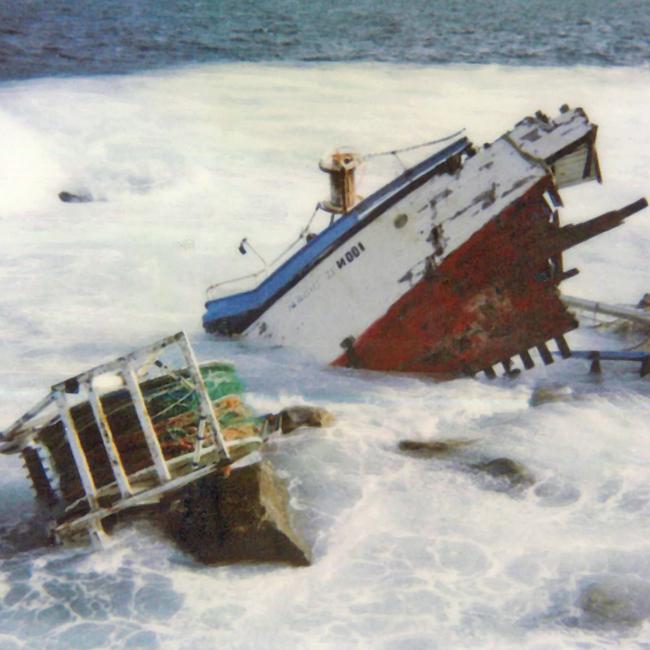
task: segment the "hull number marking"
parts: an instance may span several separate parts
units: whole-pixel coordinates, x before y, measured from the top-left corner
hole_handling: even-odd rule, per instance
[[[352,246],[341,258],[337,260],[337,268],[339,269],[343,268],[347,264],[351,263],[357,258],[365,251],[364,245],[359,241],[356,245]]]

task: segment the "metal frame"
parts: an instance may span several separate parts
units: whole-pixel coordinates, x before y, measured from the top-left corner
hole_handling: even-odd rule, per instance
[[[79,517],[64,522],[54,528],[55,535],[61,539],[73,531],[86,530],[93,544],[102,545],[105,535],[101,521],[108,516],[135,506],[158,501],[165,495],[230,463],[230,455],[193,351],[184,332],[180,332],[87,371],[52,386],[50,393],[8,428],[0,437],[0,451],[7,453],[19,451],[28,446],[47,452],[47,447],[39,441],[39,432],[58,418],[63,425],[66,441],[70,448],[85,496],[72,503],[65,503],[66,511],[70,511],[85,500],[91,510]],[[199,404],[199,430],[194,451],[169,460],[165,459],[138,380],[137,369],[145,364],[142,359],[159,355],[171,346],[176,346],[183,357],[190,380],[179,377],[185,386],[196,392]],[[152,460],[152,466],[127,475],[97,387],[94,382],[95,378],[108,372],[120,375],[129,393]],[[115,480],[99,489],[96,484],[72,414],[69,395],[81,391],[87,396]],[[117,491],[119,495],[117,500],[108,507],[100,505],[100,496],[107,496]],[[55,404],[58,414],[46,419],[43,411]],[[56,488],[54,478],[48,475],[52,490]],[[165,363],[159,362],[159,367],[167,370]],[[152,474],[157,484],[151,485]],[[203,447],[204,439],[209,443]]]

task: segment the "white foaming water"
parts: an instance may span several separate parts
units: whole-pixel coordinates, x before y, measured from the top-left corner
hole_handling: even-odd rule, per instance
[[[237,244],[244,235],[269,259],[297,234],[328,186],[316,163],[325,149],[350,144],[362,152],[382,151],[431,139],[464,127],[476,144],[491,140],[538,107],[552,115],[563,102],[583,106],[599,129],[599,149],[605,182],[564,191],[564,220],[580,220],[633,201],[648,192],[650,71],[631,69],[538,69],[483,67],[324,66],[308,67],[228,65],[197,67],[139,76],[31,81],[0,86],[0,220],[3,233],[0,272],[3,369],[0,387],[0,425],[6,426],[44,394],[51,383],[183,327],[191,334],[200,357],[232,359],[249,387],[249,400],[262,413],[292,403],[317,403],[337,415],[336,426],[271,442],[268,455],[288,479],[300,529],[314,548],[314,565],[304,569],[264,566],[202,567],[144,524],[119,532],[103,554],[39,548],[38,518],[16,457],[1,457],[0,554],[0,648],[411,648],[509,648],[648,647],[650,610],[648,386],[632,366],[608,367],[600,380],[588,377],[585,362],[569,361],[525,373],[517,380],[461,380],[439,384],[423,378],[326,369],[293,352],[211,340],[200,332],[203,292],[210,283],[256,270],[254,257],[237,255]],[[633,303],[650,287],[647,258],[650,236],[649,216],[641,212],[623,227],[570,251],[567,264],[583,271],[564,285],[565,292],[613,302]],[[401,438],[468,440],[454,455],[426,460],[397,450]],[[524,466],[527,480],[514,486],[477,469],[497,458],[510,458]],[[366,170],[361,193],[401,168],[391,157]],[[571,336],[574,347],[601,345],[603,337],[586,329]],[[94,196],[93,203],[63,204],[56,196],[62,190]],[[551,390],[558,399],[532,407],[541,388]],[[608,338],[606,348],[630,343]]]

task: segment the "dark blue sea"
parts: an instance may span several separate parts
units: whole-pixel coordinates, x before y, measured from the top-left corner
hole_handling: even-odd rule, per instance
[[[49,76],[123,73],[197,62],[333,62],[372,61],[432,64],[469,63],[546,66],[640,66],[650,61],[650,2],[646,0],[394,0],[331,0],[327,2],[288,0],[167,0],[150,1],[118,0],[0,0],[0,80]]]

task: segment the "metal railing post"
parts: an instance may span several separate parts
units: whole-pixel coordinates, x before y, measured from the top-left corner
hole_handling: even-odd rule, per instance
[[[94,388],[92,379],[90,379],[86,385],[88,396],[88,400],[91,406],[111,467],[114,476],[119,488],[122,497],[130,496],[133,492],[127,475],[124,468],[109,424],[99,396]]]
[[[186,360],[188,371],[195,385],[199,401],[199,409],[201,417],[206,419],[210,429],[214,445],[218,450],[221,457],[226,459],[230,458],[225,442],[223,438],[213,405],[210,399],[194,353],[184,333],[180,334],[177,341]]]
[[[65,394],[59,389],[53,390],[53,396],[58,408],[68,444],[71,450],[87,501],[92,511],[99,510],[95,483],[72,416]],[[93,521],[86,527],[93,546],[102,546],[105,536],[101,523]]]
[[[171,475],[165,459],[156,433],[149,415],[141,388],[140,388],[136,374],[133,366],[130,362],[126,361],[121,372],[124,378],[127,387],[131,395],[132,400],[143,433],[159,478],[160,482],[166,482],[171,479]]]

